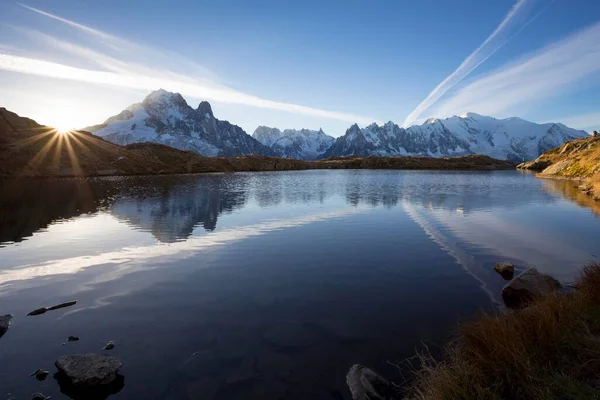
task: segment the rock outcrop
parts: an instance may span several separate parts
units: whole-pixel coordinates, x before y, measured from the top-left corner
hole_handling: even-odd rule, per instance
[[[502,295],[505,305],[510,308],[520,308],[529,304],[542,295],[554,292],[562,287],[559,281],[548,275],[541,274],[534,268],[529,268],[511,281],[503,288]]]
[[[529,170],[539,172],[539,177],[577,179],[581,181],[578,187],[582,192],[597,200],[600,200],[600,137],[592,136],[581,139],[575,140],[567,142],[560,146],[544,153],[539,157],[532,161],[523,163],[518,165],[518,169]]]

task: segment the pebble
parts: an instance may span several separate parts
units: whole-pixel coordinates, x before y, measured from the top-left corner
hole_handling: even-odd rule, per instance
[[[112,350],[115,346],[114,342],[113,341],[109,341],[105,346],[103,349],[104,350]]]

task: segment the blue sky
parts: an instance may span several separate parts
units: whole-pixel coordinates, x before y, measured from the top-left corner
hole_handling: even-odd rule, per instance
[[[181,92],[194,108],[200,100],[209,100],[217,117],[242,126],[250,135],[259,124],[284,128],[322,128],[328,133],[338,137],[355,121],[360,125],[391,120],[399,124],[418,123],[430,116],[445,117],[470,111],[497,117],[518,116],[538,122],[559,121],[580,129],[600,128],[600,2],[595,0],[531,0],[311,1],[104,1],[30,0],[22,3],[0,0],[0,105],[49,125],[71,128],[100,123],[159,87]]]

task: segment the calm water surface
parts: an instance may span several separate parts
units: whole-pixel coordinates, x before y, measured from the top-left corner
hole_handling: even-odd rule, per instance
[[[35,390],[58,399],[67,398],[52,377],[40,383],[27,376],[38,367],[54,371],[53,361],[62,354],[97,352],[111,339],[117,344],[110,354],[123,359],[124,388],[110,399],[350,399],[344,377],[351,364],[362,363],[401,383],[402,376],[391,364],[409,357],[425,342],[433,347],[446,339],[460,318],[470,318],[479,311],[499,308],[504,280],[491,269],[495,261],[512,261],[521,269],[532,265],[566,282],[572,281],[582,265],[597,258],[600,221],[591,207],[598,207],[579,196],[570,183],[539,180],[516,171],[485,173],[405,171],[305,171],[291,172],[15,181],[0,181],[0,314],[15,314],[11,328],[0,340],[0,396],[10,393],[15,399],[28,399]],[[32,317],[24,317],[30,310],[77,298],[78,305]],[[61,346],[68,335],[80,336],[82,340]]]

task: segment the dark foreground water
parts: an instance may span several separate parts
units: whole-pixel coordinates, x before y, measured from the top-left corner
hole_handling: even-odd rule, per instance
[[[486,173],[382,171],[307,171],[122,178],[0,181],[0,314],[15,314],[11,328],[0,340],[0,396],[28,399],[35,390],[58,399],[66,398],[51,375],[42,383],[27,376],[39,367],[54,372],[54,359],[63,354],[97,352],[111,339],[117,346],[109,353],[123,360],[124,387],[110,399],[349,399],[344,376],[353,363],[363,363],[401,384],[403,377],[393,365],[427,345],[433,348],[447,338],[459,318],[470,318],[480,310],[498,309],[503,279],[491,269],[496,261],[514,261],[520,269],[533,265],[565,282],[572,281],[581,265],[597,259],[600,220],[568,182],[543,181],[515,171]],[[24,316],[31,310],[77,298],[78,305],[37,316]],[[61,346],[68,335],[80,336],[81,340]]]

